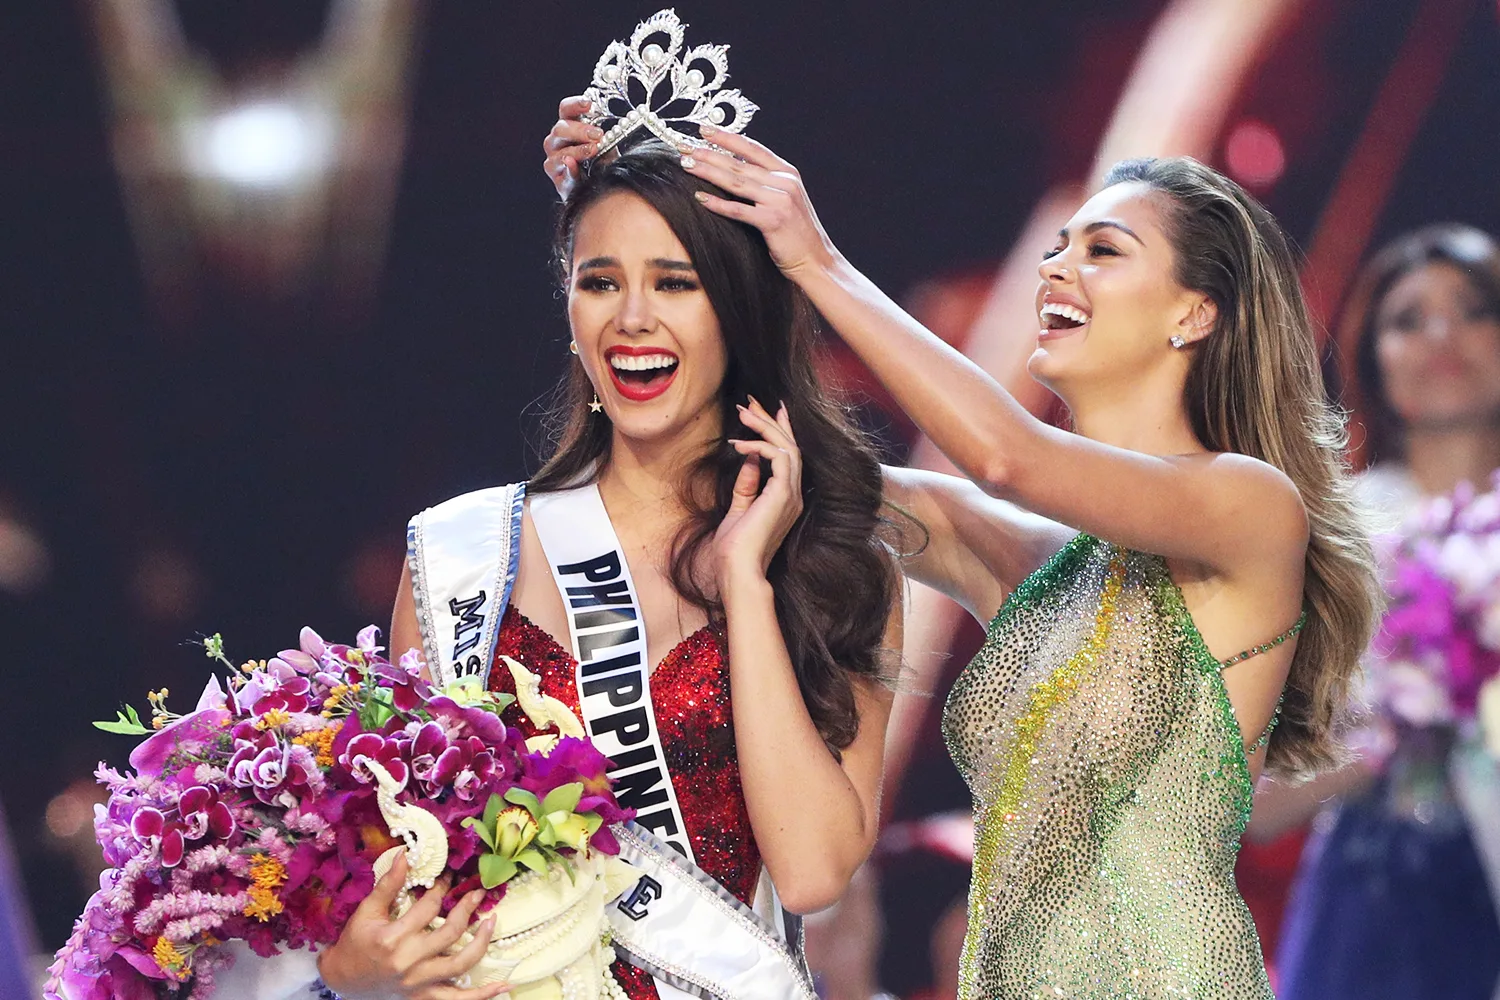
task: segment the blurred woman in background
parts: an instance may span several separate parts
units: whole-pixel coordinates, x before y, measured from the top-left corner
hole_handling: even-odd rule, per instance
[[[1440,1000],[1490,1000],[1500,979],[1500,934],[1495,901],[1500,884],[1495,855],[1486,859],[1485,843],[1500,844],[1500,816],[1466,807],[1450,773],[1455,732],[1451,724],[1417,725],[1386,712],[1372,718],[1360,736],[1364,750],[1357,762],[1300,787],[1269,783],[1260,792],[1247,836],[1264,841],[1309,820],[1331,799],[1305,854],[1284,925],[1278,968],[1282,1000]],[[1428,498],[1449,494],[1463,481],[1483,490],[1500,463],[1500,249],[1489,236],[1470,227],[1447,224],[1420,229],[1396,240],[1374,258],[1361,278],[1340,342],[1352,346],[1354,386],[1368,429],[1368,469],[1360,484],[1366,499],[1393,523]]]

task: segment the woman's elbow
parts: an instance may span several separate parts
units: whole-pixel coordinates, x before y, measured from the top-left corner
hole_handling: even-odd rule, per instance
[[[781,906],[793,914],[806,915],[824,910],[838,902],[847,889],[858,865],[845,858],[815,858],[808,856],[790,870],[785,866],[779,871],[772,867],[769,871]]]
[[[1001,453],[991,453],[982,457],[971,477],[977,486],[988,496],[1000,499],[1009,499],[1015,494],[1015,483],[1016,467],[1010,457]]]
[[[820,875],[799,877],[788,880],[786,885],[777,882],[777,896],[782,907],[795,915],[806,916],[828,908],[836,903],[841,898],[849,883],[849,877],[839,878],[828,873]]]

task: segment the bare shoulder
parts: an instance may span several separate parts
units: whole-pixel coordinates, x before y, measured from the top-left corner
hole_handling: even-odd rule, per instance
[[[1239,453],[1214,453],[1188,460],[1200,464],[1210,481],[1204,485],[1232,515],[1231,528],[1253,550],[1274,558],[1278,552],[1292,554],[1300,561],[1307,545],[1309,530],[1307,511],[1298,487],[1285,472],[1265,461]]]

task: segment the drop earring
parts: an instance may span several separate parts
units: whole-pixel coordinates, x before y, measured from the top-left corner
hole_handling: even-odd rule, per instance
[[[596,392],[594,393],[592,402],[588,404],[588,408],[591,413],[600,413],[603,409],[602,404]]]

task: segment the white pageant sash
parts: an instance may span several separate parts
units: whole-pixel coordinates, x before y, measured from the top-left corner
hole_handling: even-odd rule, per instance
[[[423,639],[425,658],[433,681],[441,687],[460,677],[477,677],[487,686],[499,625],[515,579],[525,490],[525,483],[476,491],[453,498],[413,516],[408,527],[408,557],[417,615]]]
[[[785,944],[779,931],[706,874],[677,855],[658,838],[634,822],[613,827],[622,849],[620,857],[644,873],[638,883],[609,909],[614,945],[630,962],[652,973],[664,1000],[679,994],[711,1000],[817,1000],[811,978],[800,956]]]
[[[753,911],[693,864],[688,837],[661,745],[650,695],[645,626],[626,561],[595,486],[530,497],[531,516],[568,613],[583,718],[596,746],[617,765],[610,773],[619,802],[637,810],[637,821],[614,828],[625,859],[645,872],[641,880],[609,909],[616,945],[629,961],[653,974],[660,1000],[816,1000],[801,954],[801,923],[782,910],[764,871]],[[413,517],[408,533],[413,590],[427,659],[435,681],[443,684],[457,676],[478,676],[487,684],[500,621],[511,596],[518,562],[521,521],[526,502],[525,483],[464,494]]]
[[[609,773],[620,805],[636,810],[636,820],[690,861],[695,860],[661,743],[650,691],[646,628],[625,557],[596,486],[592,485],[531,498],[530,515],[565,606],[577,672],[581,711],[593,744],[614,764]]]

